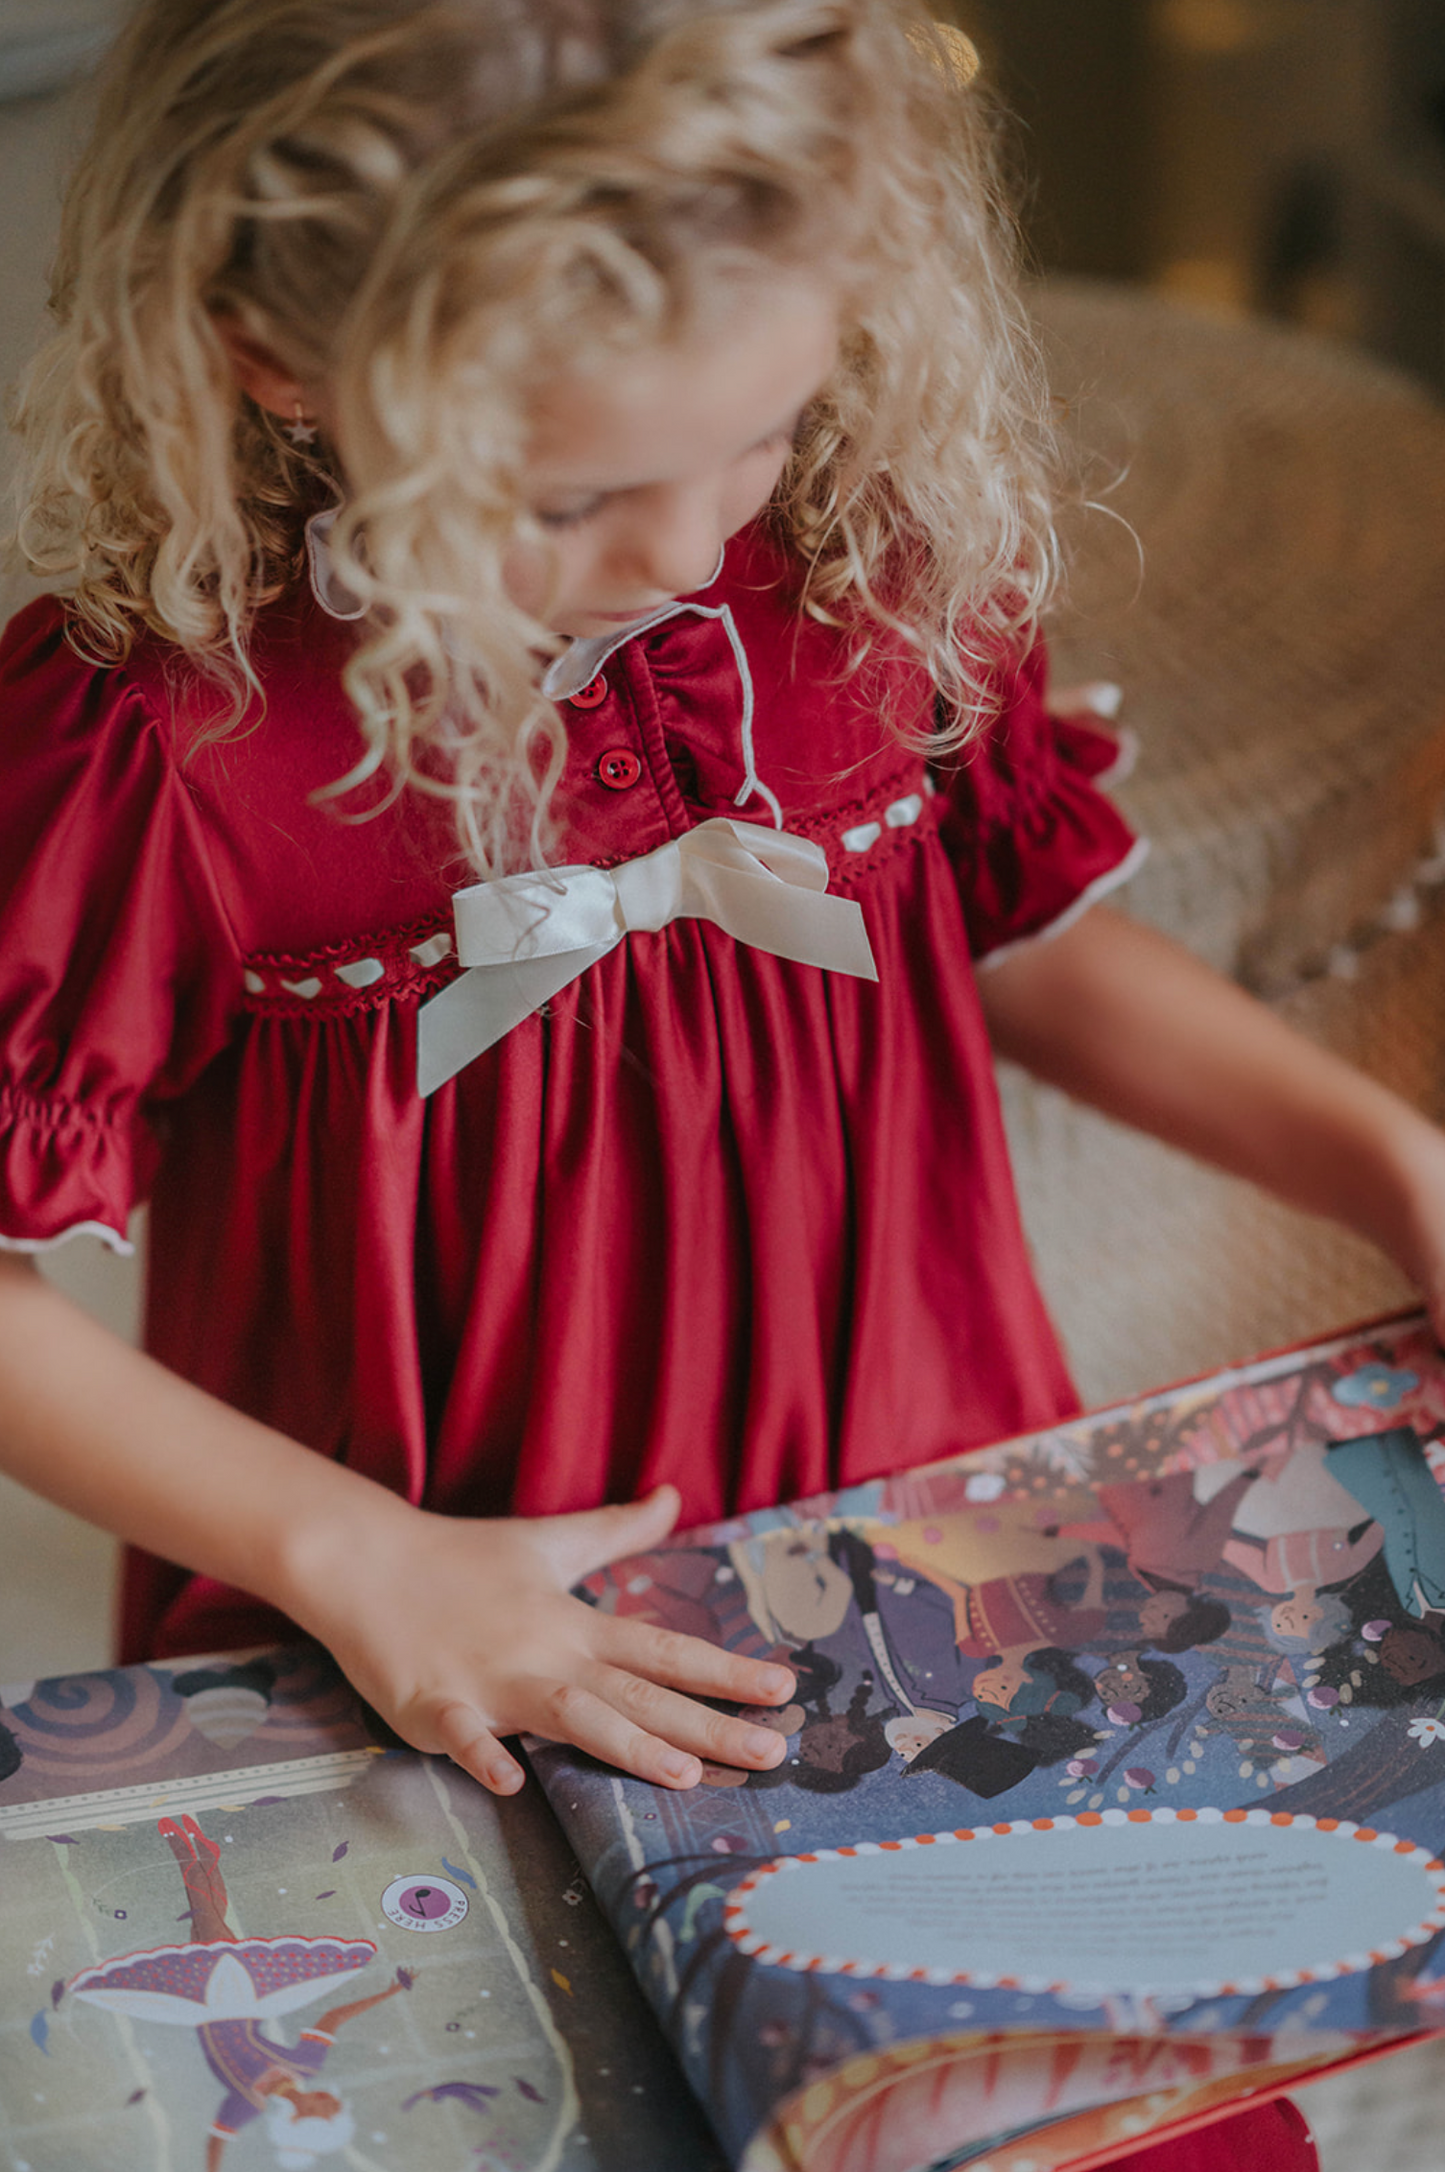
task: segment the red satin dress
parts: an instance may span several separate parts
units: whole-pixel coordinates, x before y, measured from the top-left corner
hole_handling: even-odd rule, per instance
[[[972,961],[1046,928],[1125,869],[1133,839],[1093,779],[1115,752],[1104,733],[1045,716],[1040,655],[1000,670],[998,724],[951,774],[930,778],[888,725],[927,726],[933,693],[898,649],[850,680],[839,635],[798,615],[794,572],[760,524],[735,538],[707,591],[615,648],[570,702],[558,861],[616,866],[719,814],[793,831],[823,846],[833,891],[860,899],[879,974],[876,984],[773,957],[695,919],[632,936],[426,1100],[416,1090],[417,1008],[459,970],[448,944],[451,890],[465,883],[445,807],[420,795],[317,798],[356,762],[359,738],[338,681],[355,629],[327,614],[309,584],[266,612],[254,648],[267,706],[238,736],[207,740],[223,701],[148,639],[122,669],[94,669],[69,648],[56,602],[35,603],[11,625],[0,660],[0,1239],[36,1246],[87,1226],[122,1238],[132,1207],[151,1201],[147,1347],[189,1380],[436,1511],[549,1513],[678,1484],[686,1523],[800,1496],[1050,1423],[1077,1407],[1020,1231]],[[286,1624],[248,1597],[136,1554],[125,1575],[124,1658],[212,1649],[284,1635]]]
[[[433,1509],[473,1514],[562,1512],[676,1482],[689,1524],[917,1464],[1062,1418],[1078,1405],[1025,1251],[975,981],[975,962],[1045,932],[1128,873],[1134,841],[1096,782],[1116,753],[1106,734],[1044,712],[1042,654],[999,667],[997,723],[963,759],[930,775],[889,726],[928,727],[933,690],[901,647],[849,677],[842,637],[799,615],[795,573],[760,522],[733,540],[708,590],[614,647],[570,701],[557,861],[616,867],[716,815],[785,826],[825,850],[832,891],[860,900],[879,975],[876,984],[776,958],[695,919],[631,936],[428,1099],[416,1091],[418,1006],[455,976],[449,897],[464,882],[444,808],[417,795],[318,797],[356,762],[359,739],[339,681],[353,633],[306,584],[265,613],[254,646],[267,704],[238,736],[209,738],[226,703],[147,639],[121,670],[91,667],[66,644],[63,608],[44,599],[12,622],[0,665],[0,1242],[35,1249],[87,1228],[121,1243],[132,1208],[151,1202],[146,1346],[201,1388]],[[289,1625],[250,1596],[132,1551],[124,1580],[121,1658],[175,1655],[282,1638]],[[1132,2172],[1310,2172],[1315,2154],[1293,2109],[1267,2107],[1127,2162]]]

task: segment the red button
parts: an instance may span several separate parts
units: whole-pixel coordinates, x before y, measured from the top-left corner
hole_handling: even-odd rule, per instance
[[[642,773],[642,765],[638,756],[629,749],[616,748],[605,751],[597,762],[595,772],[599,782],[613,791],[626,790],[636,784]]]
[[[609,687],[604,675],[600,674],[568,698],[570,705],[583,709],[590,709],[600,705],[608,697]]]

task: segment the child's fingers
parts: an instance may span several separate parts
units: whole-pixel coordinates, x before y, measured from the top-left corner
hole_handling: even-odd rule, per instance
[[[492,1792],[504,1795],[515,1793],[525,1780],[523,1771],[474,1708],[457,1698],[438,1707],[426,1732],[431,1739],[413,1745],[449,1756],[455,1763]]]
[[[787,1747],[782,1737],[692,1703],[688,1698],[615,1668],[600,1668],[594,1678],[594,1688],[563,1682],[541,1688],[542,1714],[532,1723],[536,1731],[569,1743],[651,1784],[683,1789],[700,1784],[703,1758],[735,1767],[765,1769],[776,1763]]]
[[[619,1668],[600,1668],[594,1682],[598,1693],[623,1716],[679,1750],[723,1764],[766,1770],[777,1763],[786,1750],[785,1738],[774,1730],[751,1724],[733,1714],[720,1713],[676,1691]]]
[[[650,1783],[680,1789],[699,1785],[702,1770],[698,1757],[654,1735],[637,1724],[605,1696],[571,1681],[533,1684],[535,1710],[527,1724],[529,1729],[552,1740],[569,1743],[609,1764]],[[612,1670],[598,1670],[604,1680]]]
[[[786,1667],[742,1657],[695,1637],[624,1617],[597,1615],[594,1648],[604,1660],[662,1684],[697,1695],[719,1696],[734,1702],[770,1705],[786,1703],[795,1690],[795,1677]]]

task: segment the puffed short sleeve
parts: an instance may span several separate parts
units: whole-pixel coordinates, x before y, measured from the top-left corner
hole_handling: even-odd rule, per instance
[[[971,948],[979,961],[995,961],[1017,943],[1055,932],[1134,872],[1146,851],[1099,783],[1119,763],[1119,740],[1090,717],[1055,717],[1045,707],[1046,658],[1041,644],[1000,673],[998,712],[985,733],[937,776],[945,800],[940,825],[942,839],[957,868]]]
[[[21,613],[0,639],[0,1243],[33,1250],[84,1227],[123,1245],[128,1210],[145,1197],[158,1157],[166,1104],[185,1091],[228,1038],[240,991],[240,970],[206,861],[200,820],[157,706],[126,673],[87,666],[66,643],[62,607],[46,598]]]

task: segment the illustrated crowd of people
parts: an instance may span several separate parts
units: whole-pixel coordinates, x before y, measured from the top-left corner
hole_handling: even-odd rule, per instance
[[[1041,1767],[1066,1764],[1097,1784],[1142,1736],[1169,1720],[1169,1744],[1225,1736],[1275,1787],[1293,1784],[1326,1764],[1321,1725],[1353,1704],[1384,1708],[1445,1691],[1445,1644],[1438,1615],[1388,1546],[1378,1489],[1419,1460],[1409,1434],[1369,1442],[1371,1456],[1348,1461],[1355,1445],[1312,1440],[1247,1461],[1225,1460],[1152,1478],[1030,1499],[979,1499],[993,1490],[965,1471],[932,1481],[931,1514],[796,1523],[669,1562],[665,1578],[635,1575],[624,1562],[591,1578],[593,1602],[610,1611],[642,1613],[787,1662],[798,1683],[789,1705],[748,1714],[788,1736],[789,1756],[766,1773],[709,1764],[707,1784],[842,1793],[887,1767],[940,1772],[984,1800],[1003,1794]]]

